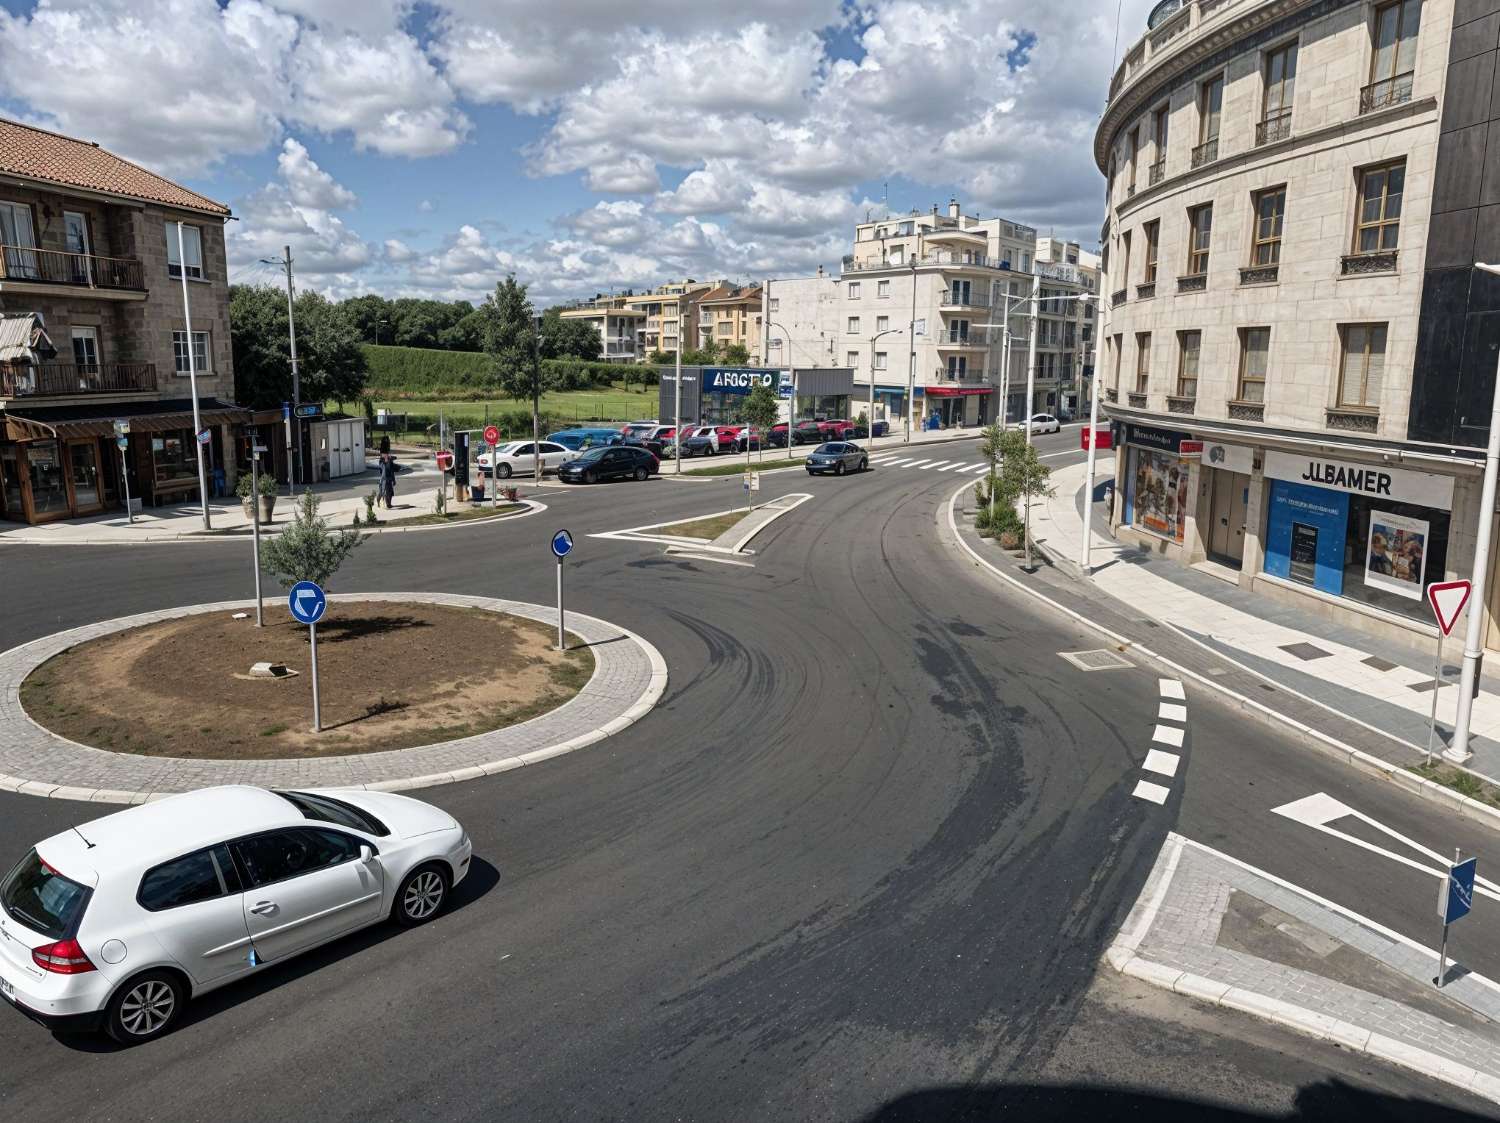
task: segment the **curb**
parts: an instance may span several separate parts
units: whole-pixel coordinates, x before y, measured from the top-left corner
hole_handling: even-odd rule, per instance
[[[1308,738],[1313,749],[1371,775],[1395,784],[1425,799],[1447,804],[1461,816],[1500,831],[1500,809],[1484,804],[1339,740],[1332,736],[1282,714],[1154,651],[1057,602],[1005,573],[980,556],[959,534],[955,512],[957,501],[967,488],[967,483],[951,494],[947,508],[948,529],[952,537],[973,561],[1007,584],[1093,631],[1157,664],[1214,692],[1237,705],[1242,711],[1273,726],[1292,729]]]
[[[348,782],[308,785],[371,790],[397,791],[428,787],[492,775],[582,749],[632,725],[651,710],[665,693],[669,670],[658,649],[634,631],[582,613],[572,613],[572,618],[605,627],[632,641],[648,661],[651,673],[644,692],[627,708],[601,726],[549,746],[454,769],[364,783]],[[177,794],[175,790],[141,791],[63,785],[0,773],[0,791],[48,798],[100,803],[137,804]],[[393,603],[410,602],[477,607],[501,603],[521,607],[523,602],[504,602],[494,598],[448,594],[382,593],[329,594],[330,602],[379,601]],[[254,600],[215,603],[165,610],[159,615],[163,619],[248,608]],[[127,756],[70,741],[34,723],[17,701],[15,707],[23,719],[51,737],[85,752]],[[489,734],[502,734],[554,715],[566,707],[567,702],[553,710]],[[290,757],[253,764],[291,764],[327,758]],[[596,658],[594,674],[573,698],[587,694],[603,668]],[[440,742],[392,751],[411,752],[442,748],[455,742]],[[175,758],[151,758],[169,766]],[[548,614],[554,610],[545,606],[524,606],[544,609]],[[21,647],[49,638],[39,637]],[[200,760],[182,762],[199,766]]]

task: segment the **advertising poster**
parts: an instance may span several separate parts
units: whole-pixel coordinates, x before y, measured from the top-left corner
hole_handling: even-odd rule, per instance
[[[1267,525],[1264,571],[1270,576],[1311,584],[1321,591],[1337,596],[1343,593],[1344,555],[1349,502],[1347,494],[1274,480],[1271,491]]]
[[[1372,509],[1364,574],[1365,584],[1416,600],[1423,599],[1425,558],[1430,526],[1426,521]]]
[[[1136,448],[1132,501],[1134,525],[1181,543],[1184,537],[1188,502],[1188,469],[1174,455],[1141,448]]]
[[[1291,528],[1289,567],[1289,579],[1311,586],[1316,586],[1318,527],[1294,521]]]

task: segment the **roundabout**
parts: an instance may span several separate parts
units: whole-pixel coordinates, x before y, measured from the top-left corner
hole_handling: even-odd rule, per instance
[[[392,790],[424,787],[501,772],[587,746],[629,725],[649,710],[666,687],[666,665],[655,648],[641,637],[597,618],[569,614],[570,653],[549,651],[545,638],[556,610],[524,602],[436,593],[365,593],[332,596],[332,603],[351,609],[344,625],[350,657],[334,663],[335,674],[363,695],[320,735],[293,728],[289,707],[305,708],[306,688],[297,679],[239,681],[205,657],[235,629],[254,630],[229,615],[253,607],[253,602],[212,603],[118,618],[57,633],[0,654],[0,788],[36,795],[124,803],[216,784],[247,783],[270,787],[364,787]],[[237,656],[249,669],[250,653],[264,647],[296,657],[301,629],[285,625],[266,629],[256,649],[241,634]],[[144,666],[149,683],[138,685],[127,716],[94,709],[89,701],[101,687],[117,693]],[[403,637],[379,659],[360,656],[360,642],[382,635]],[[423,628],[468,638],[477,647],[454,650],[422,635]],[[190,701],[223,680],[225,697],[217,708]],[[325,652],[338,649],[337,614],[325,626]],[[501,663],[496,645],[509,641],[509,658]],[[117,741],[123,724],[137,733]],[[106,743],[99,748],[71,737]]]

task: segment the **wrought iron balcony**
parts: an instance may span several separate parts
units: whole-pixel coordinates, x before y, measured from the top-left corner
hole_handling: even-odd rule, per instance
[[[1228,403],[1228,415],[1231,420],[1238,420],[1256,422],[1264,422],[1264,402],[1232,401]]]
[[[1397,270],[1398,250],[1390,250],[1344,255],[1341,259],[1341,275],[1392,273]]]
[[[1165,177],[1165,156],[1149,166],[1148,175],[1148,186],[1153,186],[1162,181]]]
[[[71,286],[80,288],[145,291],[142,263],[137,259],[73,253],[12,245],[0,245],[0,280]]]
[[[1270,264],[1272,265],[1240,267],[1240,285],[1246,285],[1272,284],[1277,282],[1279,277],[1279,264]]]
[[[1269,115],[1263,120],[1257,123],[1255,142],[1257,147],[1283,140],[1291,136],[1291,127],[1292,111],[1288,109]]]
[[[1111,298],[1111,306],[1113,307],[1125,303],[1128,299],[1128,288],[1123,288],[1113,292]]]
[[[1166,400],[1168,412],[1191,415],[1195,412],[1196,402],[1196,396],[1167,395]]]
[[[1207,272],[1202,273],[1179,276],[1177,280],[1177,290],[1180,293],[1197,292],[1206,291]]]
[[[157,387],[155,363],[115,363],[91,364],[45,363],[33,365],[0,364],[0,398],[70,396],[103,393],[153,392]]]
[[[1362,87],[1360,94],[1359,111],[1361,115],[1382,109],[1402,104],[1411,100],[1413,91],[1414,72],[1409,71]]]
[[[1215,137],[1197,146],[1192,150],[1191,163],[1192,168],[1196,168],[1212,162],[1218,159],[1219,139]]]
[[[1155,280],[1138,284],[1136,288],[1136,295],[1137,299],[1148,299],[1154,297],[1156,290],[1156,283]]]
[[[1331,430],[1366,433],[1374,433],[1378,432],[1379,411],[1347,407],[1335,408],[1326,408],[1326,427]]]
[[[1129,392],[1128,397],[1129,407],[1143,410],[1147,408],[1148,398],[1147,394],[1143,392]]]

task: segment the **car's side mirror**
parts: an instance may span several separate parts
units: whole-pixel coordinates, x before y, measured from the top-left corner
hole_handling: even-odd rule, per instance
[[[360,862],[368,864],[374,859],[374,851],[369,845],[361,845],[359,851]]]

